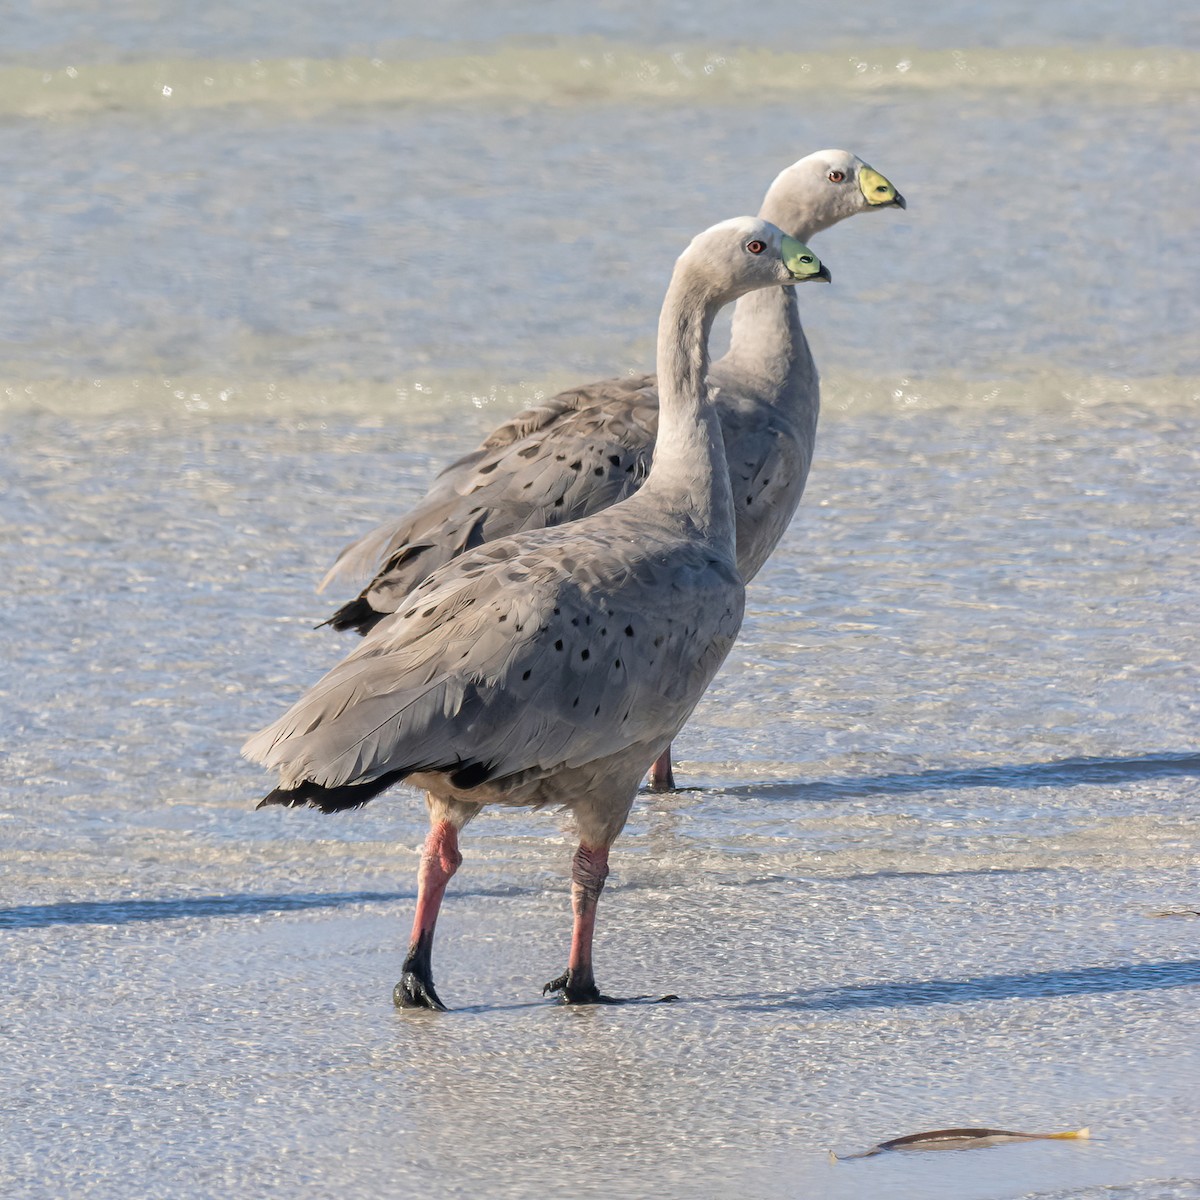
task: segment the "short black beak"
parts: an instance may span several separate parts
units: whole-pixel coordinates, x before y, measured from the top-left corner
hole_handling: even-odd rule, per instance
[[[903,196],[897,192],[893,201],[893,205],[902,209],[906,209],[907,205]]]
[[[832,277],[828,268],[822,263],[821,267],[815,276],[810,277],[810,278],[827,282],[827,283],[832,281]]]

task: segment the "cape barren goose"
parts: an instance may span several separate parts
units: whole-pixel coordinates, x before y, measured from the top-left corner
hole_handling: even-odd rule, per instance
[[[420,581],[447,561],[479,545],[524,530],[558,525],[597,512],[633,493],[647,476],[660,419],[657,377],[643,374],[605,380],[557,395],[502,424],[478,448],[446,468],[417,507],[400,519],[389,521],[346,548],[321,583],[352,582],[375,573],[369,584],[325,623],[365,633],[396,608]],[[748,292],[737,304],[729,353],[713,366],[712,380],[719,388],[716,403],[726,447],[736,511],[738,566],[745,581],[753,578],[780,540],[800,501],[812,459],[819,406],[818,376],[801,324],[794,291],[785,287]],[[783,171],[769,187],[759,214],[802,242],[853,214],[906,204],[890,182],[852,153],[829,149],[805,157]],[[651,786],[662,791],[674,787],[669,748],[651,773]]]
[[[677,261],[659,324],[660,436],[652,467],[639,491],[617,505],[562,527],[529,531],[483,545],[442,566],[417,586],[400,607],[277,721],[245,744],[245,756],[279,772],[279,785],[262,804],[314,805],[327,812],[358,806],[402,779],[426,790],[431,827],[420,864],[415,927],[394,1001],[402,1007],[443,1008],[432,980],[431,955],[436,918],[445,887],[459,865],[458,833],[487,803],[570,808],[580,837],[572,869],[574,929],[567,971],[545,987],[573,1004],[603,1001],[592,972],[592,940],[596,905],[607,874],[609,848],[624,825],[643,774],[687,720],[732,644],[741,621],[745,589],[736,563],[734,507],[718,415],[706,388],[708,334],[718,309],[751,290],[829,277],[811,251],[760,218],[737,218],[700,234]]]

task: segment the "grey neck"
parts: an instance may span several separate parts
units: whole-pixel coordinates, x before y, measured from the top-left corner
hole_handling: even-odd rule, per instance
[[[736,376],[740,389],[760,394],[774,402],[786,402],[795,398],[814,372],[812,358],[800,319],[795,287],[787,286],[751,292],[739,300],[734,313],[729,350],[717,365],[723,384]]]
[[[738,300],[734,313],[729,352],[715,365],[716,376],[723,387],[734,386],[741,394],[751,393],[782,409],[790,409],[799,420],[816,420],[817,373],[800,319],[795,286],[786,286],[750,292]],[[822,228],[799,214],[772,193],[768,193],[759,214],[805,243]]]
[[[706,382],[709,364],[708,341],[713,321],[723,302],[704,281],[702,273],[681,263],[676,268],[659,321],[657,362],[659,401],[659,426],[651,470],[639,495],[654,503],[658,511],[715,545],[733,552],[735,529],[733,504],[719,419],[711,403]]]

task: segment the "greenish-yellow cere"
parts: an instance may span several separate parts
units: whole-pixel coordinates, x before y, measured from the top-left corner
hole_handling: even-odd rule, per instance
[[[866,200],[873,205],[890,204],[895,203],[897,195],[895,187],[881,174],[872,168],[864,166],[859,173],[859,186]]]
[[[785,234],[782,241],[781,251],[784,264],[795,278],[805,278],[817,275],[822,271],[822,265],[818,257],[805,245]]]

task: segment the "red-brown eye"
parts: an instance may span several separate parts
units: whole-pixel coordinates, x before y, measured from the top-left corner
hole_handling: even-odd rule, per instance
[[[833,170],[828,173],[828,178],[831,182],[838,183],[842,182],[845,178],[844,172],[837,170]]]
[[[761,254],[765,248],[765,243],[760,240],[753,240],[746,244],[746,250],[752,254],[757,255]]]

